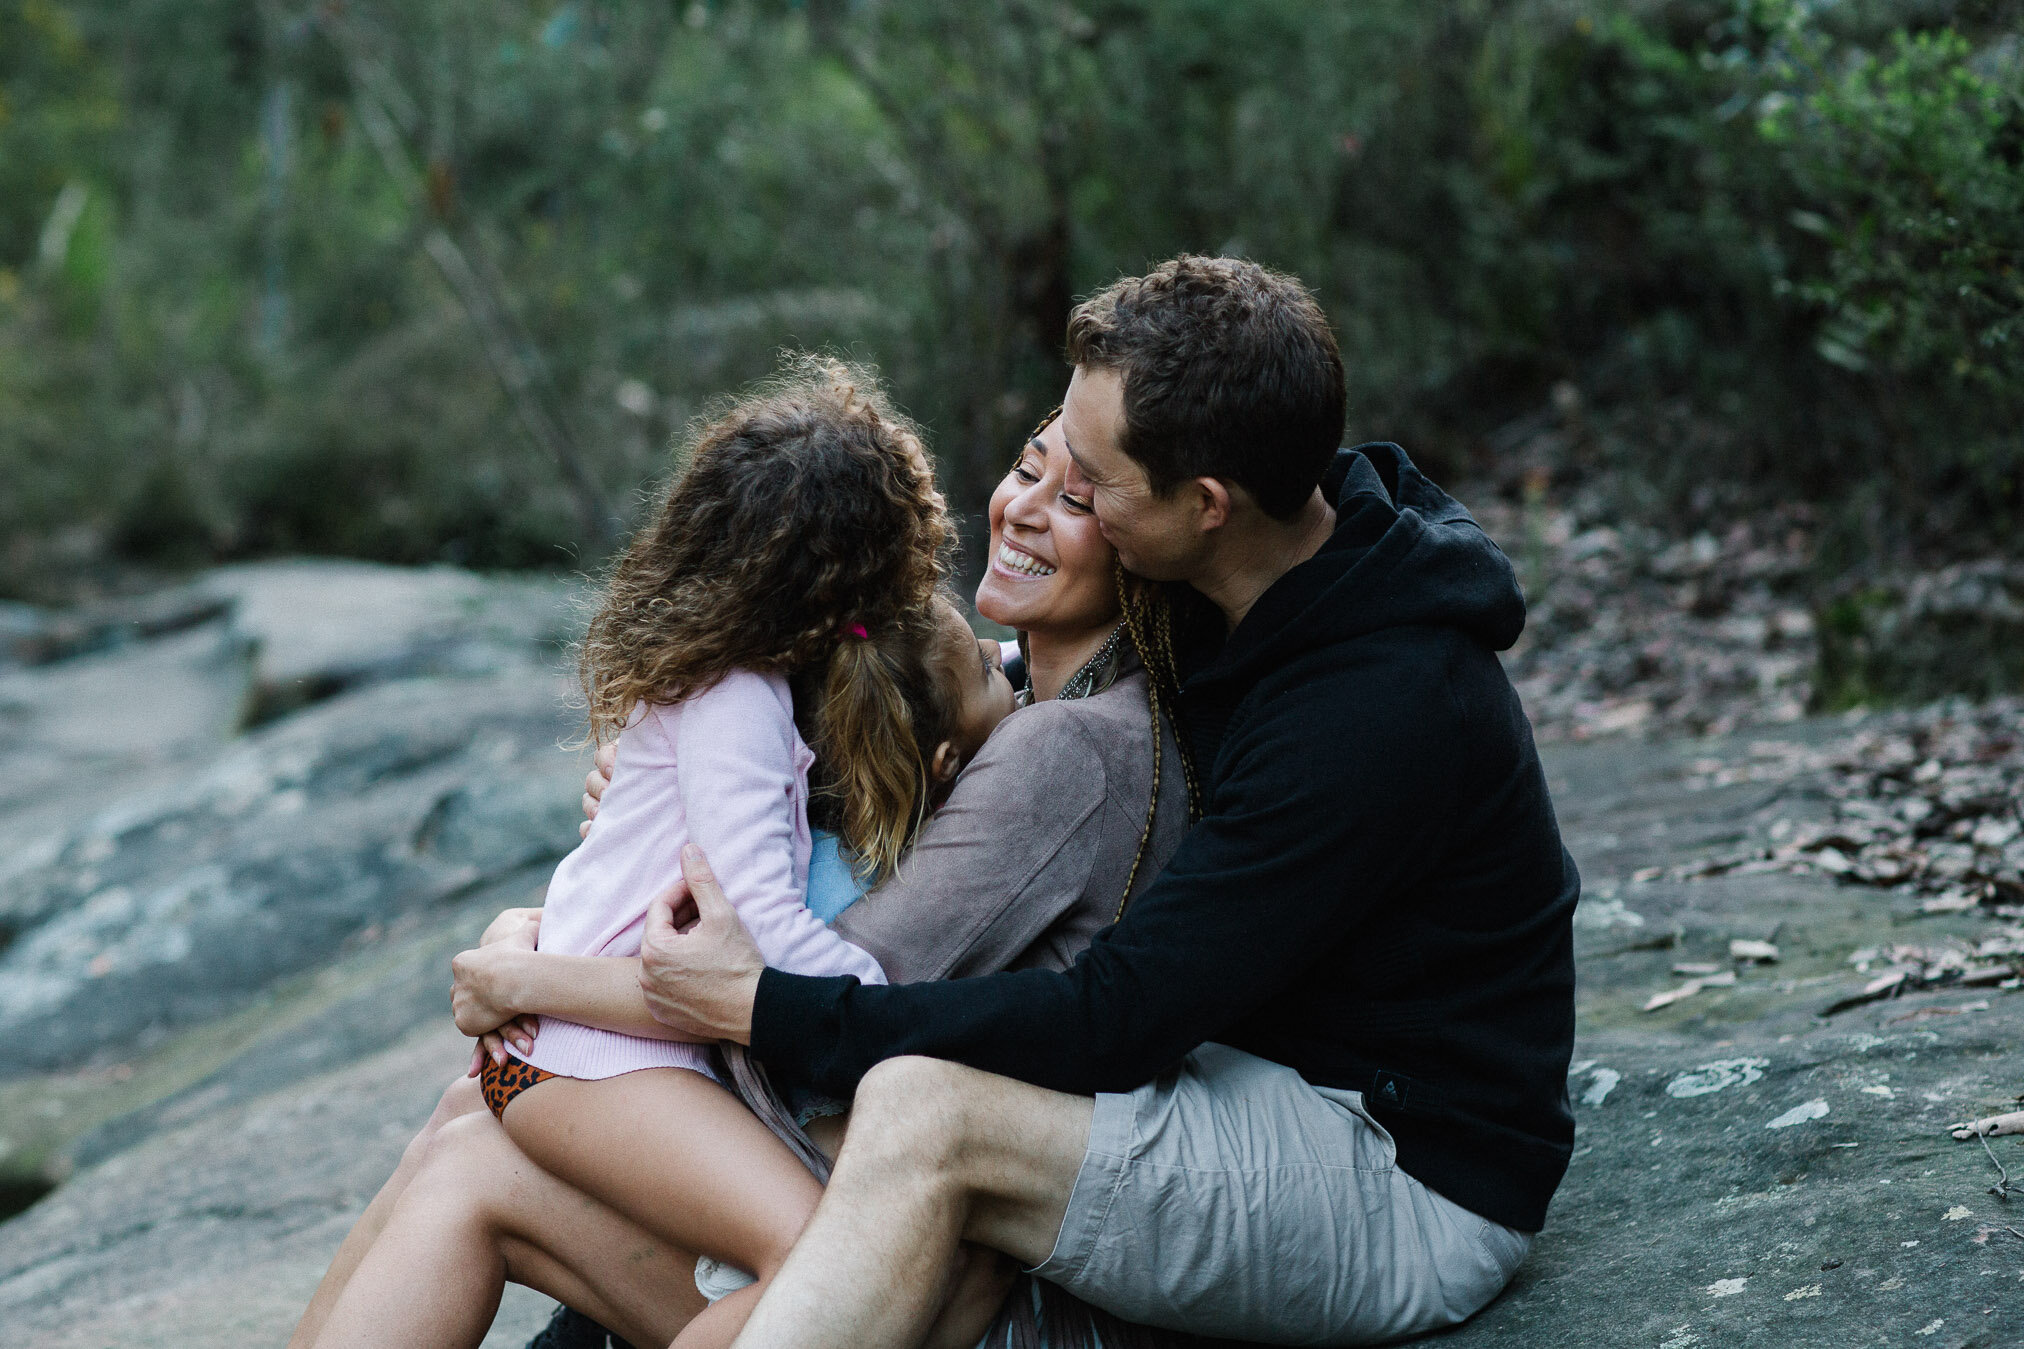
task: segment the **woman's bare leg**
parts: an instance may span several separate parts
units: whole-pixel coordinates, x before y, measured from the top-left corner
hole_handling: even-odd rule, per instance
[[[461,1077],[446,1090],[428,1121],[406,1148],[399,1164],[342,1242],[290,1340],[288,1349],[307,1349],[314,1344],[331,1309],[357,1267],[389,1219],[395,1205],[415,1173],[438,1130],[450,1120],[485,1108],[479,1084],[474,1078]]]
[[[505,1281],[522,1283],[566,1303],[638,1345],[666,1345],[706,1306],[694,1283],[694,1257],[532,1164],[487,1111],[450,1120],[438,1130],[376,1239],[334,1301],[316,1344],[331,1346],[477,1346],[490,1327]],[[639,1154],[644,1168],[653,1154]]]
[[[560,1078],[546,1080],[517,1096],[505,1111],[505,1129],[531,1160],[673,1244],[726,1260],[756,1276],[758,1283],[724,1298],[694,1320],[678,1339],[679,1349],[719,1349],[729,1345],[815,1209],[822,1188],[794,1156],[735,1096],[698,1072],[661,1067],[594,1081]]]

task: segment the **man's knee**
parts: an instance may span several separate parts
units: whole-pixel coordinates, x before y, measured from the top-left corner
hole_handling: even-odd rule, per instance
[[[863,1155],[874,1152],[902,1159],[925,1171],[947,1172],[964,1153],[980,1080],[989,1075],[946,1061],[913,1055],[882,1060],[861,1080],[853,1103],[852,1122],[844,1147]]]
[[[1094,1102],[1089,1098],[1055,1092],[965,1066],[926,1058],[898,1058],[878,1064],[862,1081],[837,1172],[875,1192],[926,1191],[936,1200],[962,1206],[965,1237],[1038,1264],[1052,1248],[1088,1143]]]

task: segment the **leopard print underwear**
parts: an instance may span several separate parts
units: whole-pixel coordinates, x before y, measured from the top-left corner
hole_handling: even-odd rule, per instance
[[[495,1117],[502,1117],[506,1107],[517,1095],[531,1087],[556,1075],[508,1055],[503,1063],[496,1062],[488,1057],[481,1071],[480,1081],[483,1098]]]

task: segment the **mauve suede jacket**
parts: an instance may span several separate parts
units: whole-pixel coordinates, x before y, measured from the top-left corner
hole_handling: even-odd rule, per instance
[[[1066,969],[1117,913],[1152,796],[1153,754],[1145,675],[1134,671],[1091,698],[1045,701],[1017,711],[999,725],[928,823],[895,875],[835,918],[835,931],[876,958],[893,983],[953,979],[1011,969]],[[1188,828],[1186,796],[1172,732],[1165,727],[1160,809],[1133,894],[1149,886]]]

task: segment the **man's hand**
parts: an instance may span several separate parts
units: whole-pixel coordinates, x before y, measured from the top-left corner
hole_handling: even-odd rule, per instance
[[[703,1040],[728,1040],[749,1045],[753,1005],[764,960],[716,881],[701,850],[691,843],[683,849],[684,880],[654,901],[648,910],[641,951],[641,984],[650,1012],[662,1024]]]
[[[599,746],[594,757],[594,766],[586,777],[582,805],[586,819],[579,827],[580,838],[588,834],[591,822],[597,815],[602,795],[608,786],[615,763],[616,745],[614,741]]]

